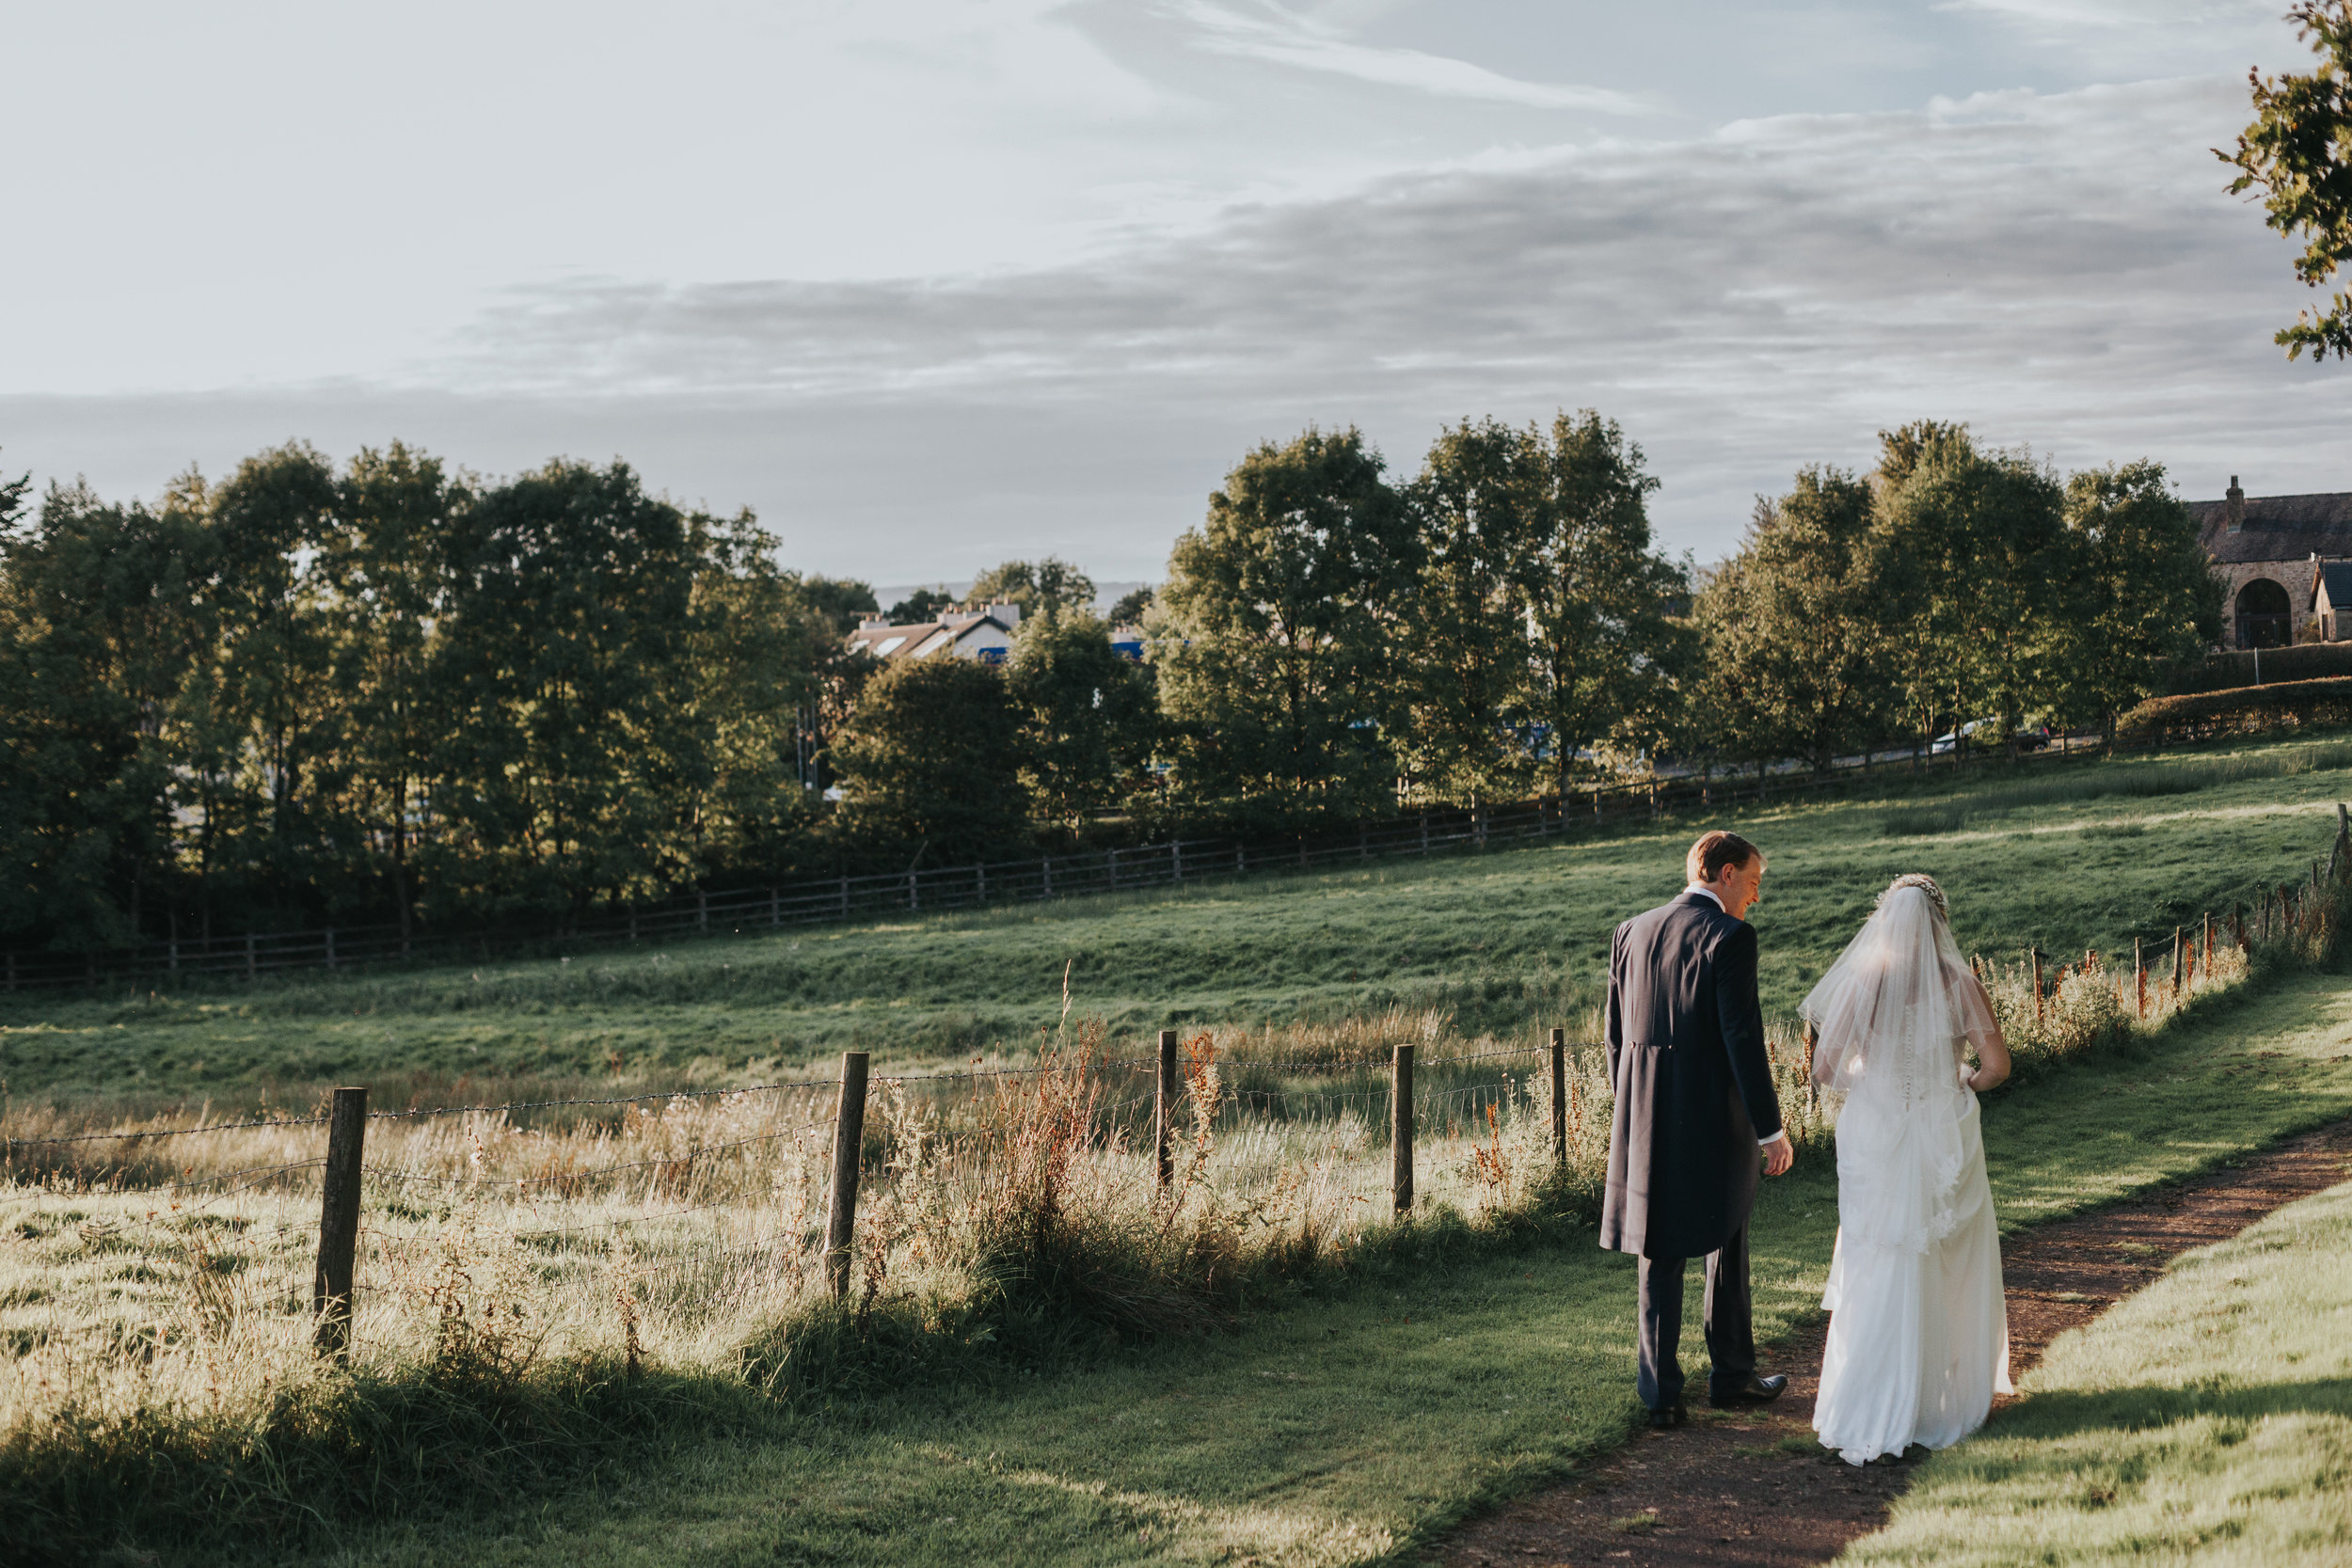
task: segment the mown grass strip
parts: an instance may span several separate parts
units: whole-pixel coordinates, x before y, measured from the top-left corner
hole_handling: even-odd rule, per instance
[[[2156,1560],[2327,1566],[2352,1560],[2352,1181],[2281,1209],[2235,1239],[2175,1259],[2165,1278],[2059,1341],[2022,1387],[2026,1397],[1983,1434],[1926,1463],[1884,1529],[1853,1544],[1842,1561],[1961,1568],[2042,1561],[2090,1565]]]

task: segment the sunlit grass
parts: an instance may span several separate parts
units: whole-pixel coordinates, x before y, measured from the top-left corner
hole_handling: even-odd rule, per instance
[[[387,1100],[496,1099],[603,1084],[646,1088],[741,1083],[807,1071],[844,1047],[870,1050],[884,1069],[1028,1058],[1061,1014],[1065,973],[1081,1013],[1104,1020],[1120,1049],[1141,1046],[1158,1027],[1283,1025],[1401,1012],[1439,1014],[1448,1038],[1566,1026],[1582,1034],[1597,1002],[1611,927],[1677,890],[1695,819],[1614,830],[1610,836],[1341,872],[1279,873],[1188,888],[549,960],[282,981],[98,999],[0,998],[0,1070],[16,1098],[103,1099],[120,1108],[309,1101],[321,1085],[366,1081]],[[2334,800],[2352,796],[2343,748],[2303,744],[2216,756],[2065,764],[2058,775],[1989,769],[1961,782],[1888,775],[1844,803],[1779,805],[1721,817],[1763,843],[1772,860],[1758,922],[1768,1012],[1786,1017],[1896,874],[1927,870],[1947,887],[1962,946],[2002,958],[2033,943],[2053,954],[2116,953],[2307,871],[2330,833]],[[1886,836],[1890,813],[1915,813],[1931,831]]]
[[[2058,1342],[2022,1388],[2026,1397],[1977,1438],[1927,1463],[1887,1528],[1850,1549],[1846,1562],[1951,1565],[2183,1561],[2220,1564],[2338,1564],[2352,1560],[2352,1183],[2288,1206],[2234,1240],[2178,1258],[2162,1280]]]

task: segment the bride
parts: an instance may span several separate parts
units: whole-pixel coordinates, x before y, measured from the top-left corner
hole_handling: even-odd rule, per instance
[[[1945,894],[1931,878],[1899,877],[1880,897],[1875,911],[1800,1008],[1816,1036],[1813,1075],[1820,1086],[1845,1095],[1836,1128],[1840,1225],[1823,1304],[1832,1313],[1814,1420],[1820,1441],[1855,1465],[1913,1445],[1947,1448],[1984,1422],[1994,1392],[2010,1392],[2005,1304],[1994,1212],[1989,1195],[1976,1094],[2006,1079],[2010,1059],[1985,990],[1961,957],[1949,931]],[[1973,1040],[1982,1064],[1972,1072],[1962,1056]]]

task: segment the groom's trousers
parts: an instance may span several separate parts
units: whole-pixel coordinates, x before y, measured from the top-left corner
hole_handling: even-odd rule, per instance
[[[1743,1225],[1719,1250],[1706,1256],[1702,1327],[1711,1363],[1710,1394],[1726,1398],[1743,1386],[1756,1369],[1746,1230]],[[1638,1260],[1639,1354],[1638,1390],[1644,1404],[1653,1411],[1663,1411],[1682,1402],[1685,1379],[1677,1357],[1682,1322],[1686,1259],[1651,1259],[1644,1255]]]

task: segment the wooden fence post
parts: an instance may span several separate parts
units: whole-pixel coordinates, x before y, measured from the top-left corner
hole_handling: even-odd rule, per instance
[[[696,893],[697,913],[697,933],[707,933],[708,926],[707,895],[707,889],[697,888]]]
[[[850,879],[846,874],[839,878],[839,911],[841,918],[846,920],[850,914]]]
[[[2202,915],[2203,931],[2202,938],[2202,963],[2209,976],[2212,973],[2214,942],[2214,917],[2209,911]]]
[[[1566,1084],[1565,1067],[1565,1029],[1553,1026],[1549,1037],[1551,1100],[1552,1138],[1556,1164],[1564,1169],[1567,1164]]]
[[[1392,1066],[1392,1194],[1394,1210],[1401,1214],[1410,1211],[1413,1199],[1413,1075],[1414,1045],[1402,1044],[1395,1046]]]
[[[2035,992],[2035,1021],[2039,1028],[2044,1022],[2042,955],[2037,944],[2029,949],[2033,985]]]
[[[1177,1051],[1178,1036],[1174,1029],[1165,1029],[1159,1032],[1157,1073],[1155,1091],[1155,1149],[1157,1183],[1163,1190],[1172,1185],[1174,1168],[1174,1119],[1180,1089],[1180,1079]]]
[[[1172,878],[1180,885],[1184,879],[1182,857],[1182,840],[1171,838],[1170,845]]]
[[[857,1194],[862,1159],[863,1127],[869,1062],[867,1052],[844,1052],[842,1058],[834,1149],[831,1198],[827,1232],[826,1265],[832,1292],[837,1300],[847,1293],[852,1258]]]
[[[2136,936],[2134,940],[2135,966],[2135,978],[2137,1017],[2144,1021],[2147,1015],[2147,973],[2144,960],[2143,940]]]
[[[340,1087],[333,1091],[327,1148],[322,1183],[322,1209],[313,1295],[315,1349],[342,1364],[348,1363],[356,1246],[360,1202],[362,1156],[368,1089],[361,1087]]]
[[[2172,984],[2175,1006],[2181,1001],[2185,974],[2185,956],[2183,943],[2184,927],[2176,925],[2173,944],[2173,964]]]
[[[780,897],[780,889],[771,886],[769,893],[769,911],[771,929],[781,927]]]
[[[337,968],[334,927],[330,925],[324,929],[325,958],[326,968],[332,974]]]
[[[248,981],[254,980],[257,974],[257,937],[249,931],[246,939],[246,971]]]

